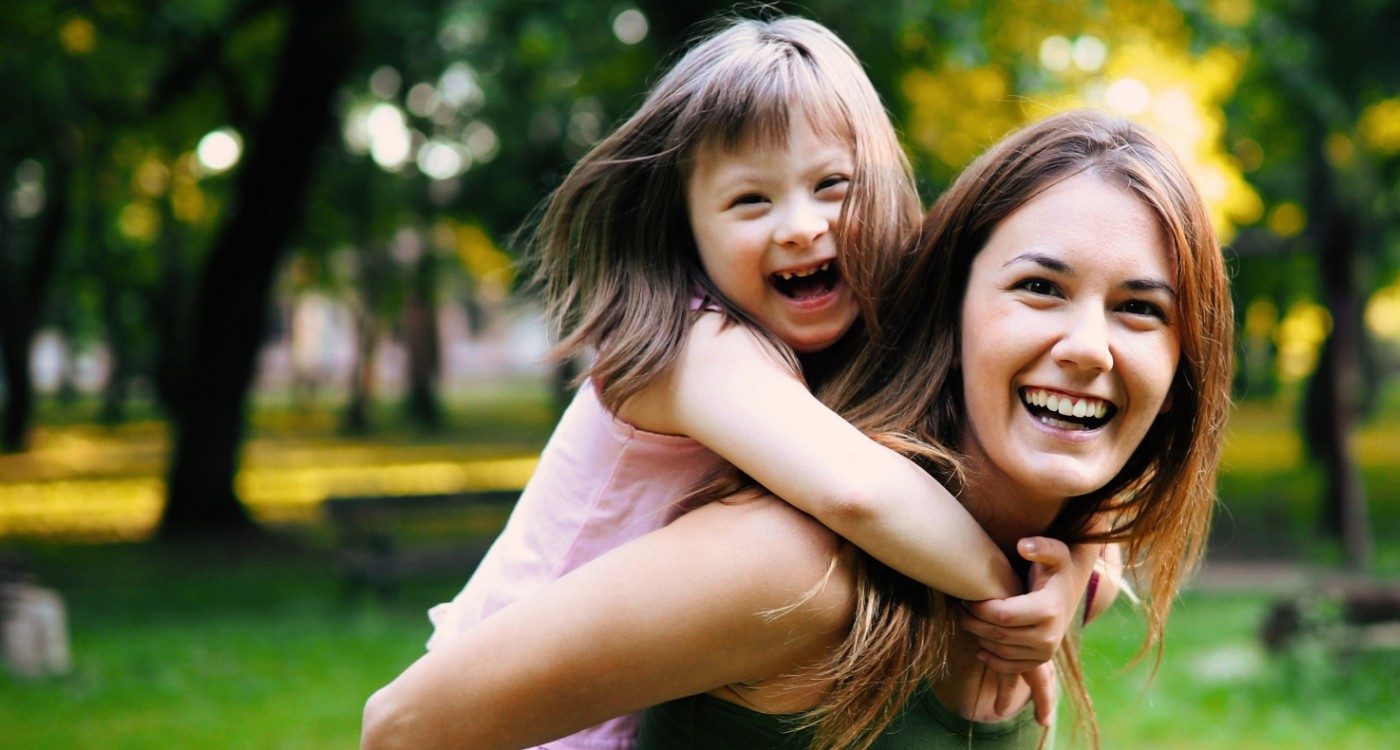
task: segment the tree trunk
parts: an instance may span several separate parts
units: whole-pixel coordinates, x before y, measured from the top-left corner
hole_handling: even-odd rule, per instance
[[[180,387],[180,373],[182,369],[182,344],[189,333],[182,323],[186,320],[188,277],[184,230],[167,213],[159,242],[161,257],[160,281],[147,299],[147,313],[153,329],[153,389],[156,401],[169,419],[174,420],[179,411]]]
[[[432,250],[425,250],[418,259],[404,311],[404,324],[408,363],[407,414],[413,422],[428,429],[437,429],[442,423],[442,409],[437,393],[437,384],[441,363],[436,301],[437,259]]]
[[[257,354],[265,329],[271,286],[279,260],[302,219],[315,155],[332,127],[331,99],[349,70],[356,31],[347,0],[291,2],[280,63],[269,105],[248,139],[247,159],[239,173],[230,210],[205,264],[195,304],[187,364],[182,373],[167,501],[160,527],[161,538],[233,535],[252,530],[254,524],[235,493],[234,483],[245,426],[245,410]]]
[[[50,167],[46,188],[48,202],[26,265],[19,262],[20,250],[12,231],[0,232],[0,295],[0,359],[3,363],[6,399],[0,426],[0,452],[18,452],[26,449],[34,406],[33,384],[30,369],[30,352],[69,218],[71,165],[68,144],[60,143]]]
[[[1320,529],[1324,536],[1340,539],[1349,567],[1362,573],[1370,568],[1372,553],[1370,525],[1363,480],[1352,456],[1352,434],[1363,392],[1360,360],[1363,331],[1362,301],[1357,280],[1359,225],[1337,194],[1333,174],[1323,154],[1322,128],[1318,127],[1311,161],[1312,233],[1317,252],[1323,299],[1334,324],[1321,354],[1316,374],[1309,385],[1305,406],[1305,431],[1312,451],[1324,469],[1327,481]]]
[[[375,356],[379,334],[379,328],[376,313],[366,304],[356,313],[356,361],[352,371],[349,397],[342,423],[342,431],[353,434],[365,434],[371,429],[371,423],[369,413],[375,390]]]

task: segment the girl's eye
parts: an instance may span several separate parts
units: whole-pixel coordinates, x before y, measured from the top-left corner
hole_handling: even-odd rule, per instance
[[[755,193],[747,193],[737,197],[732,201],[731,206],[752,205],[761,203],[767,200],[761,194]]]
[[[1015,288],[1023,290],[1035,295],[1052,296],[1060,296],[1059,289],[1054,283],[1042,278],[1031,278],[1018,283]]]
[[[1137,316],[1152,317],[1158,318],[1165,322],[1167,318],[1165,311],[1158,305],[1146,300],[1135,299],[1124,302],[1119,309],[1128,314]]]
[[[823,179],[818,183],[817,188],[818,192],[824,191],[829,189],[846,187],[850,183],[850,178],[845,175],[833,175]]]

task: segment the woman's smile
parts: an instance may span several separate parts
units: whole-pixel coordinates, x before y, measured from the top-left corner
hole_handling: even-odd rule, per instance
[[[1092,174],[1084,172],[1054,185],[1000,222],[973,262],[963,306],[961,361],[969,427],[964,447],[991,480],[1006,482],[999,489],[1054,503],[1093,491],[1109,482],[1122,468],[1165,407],[1181,349],[1172,323],[1175,313],[1174,270],[1153,214],[1138,198]]]
[[[1116,407],[1108,400],[1091,396],[1077,395],[1056,390],[1036,387],[1022,387],[1020,391],[1021,400],[1031,414],[1044,425],[1074,432],[1086,432],[1100,429],[1113,417]]]

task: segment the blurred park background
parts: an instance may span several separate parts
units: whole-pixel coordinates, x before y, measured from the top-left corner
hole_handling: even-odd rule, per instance
[[[66,602],[72,664],[52,675],[0,674],[0,748],[353,747],[363,699],[418,655],[428,631],[424,610],[461,587],[467,568],[429,565],[385,589],[353,585],[326,500],[343,497],[411,498],[520,488],[554,421],[568,371],[542,362],[549,341],[536,304],[521,294],[511,235],[574,161],[636,105],[661,64],[729,3],[626,0],[192,0],[31,0],[0,13],[0,395],[0,576],[52,588]],[[1016,126],[1064,107],[1091,105],[1156,127],[1188,161],[1228,248],[1239,326],[1237,391],[1208,562],[1173,614],[1163,659],[1123,671],[1141,634],[1140,618],[1125,604],[1086,632],[1086,664],[1107,748],[1368,748],[1394,745],[1400,735],[1400,642],[1393,590],[1400,575],[1400,108],[1400,6],[1380,0],[978,1],[772,3],[828,24],[860,55],[901,129],[928,202],[982,149]],[[414,530],[417,544],[488,542],[509,508],[494,504]]]

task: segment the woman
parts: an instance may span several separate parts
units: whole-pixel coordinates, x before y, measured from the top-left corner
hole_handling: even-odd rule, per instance
[[[1119,541],[1145,588],[1149,646],[1158,641],[1181,576],[1198,557],[1208,520],[1221,431],[1228,405],[1231,311],[1220,252],[1199,197],[1166,145],[1137,126],[1095,112],[1059,114],[1010,136],[971,166],[933,209],[903,268],[881,294],[880,331],[826,390],[827,401],[860,428],[909,454],[950,485],[1011,559],[1018,540],[1044,533],[1068,542]],[[1021,712],[1008,720],[992,708],[996,682],[976,657],[978,624],[955,625],[944,597],[891,573],[786,504],[741,490],[575,572],[541,595],[512,606],[424,658],[372,698],[366,710],[365,746],[523,747],[643,706],[671,701],[648,712],[640,741],[642,748],[917,746],[1031,747],[1040,739]],[[1065,674],[1083,697],[1073,660]]]

